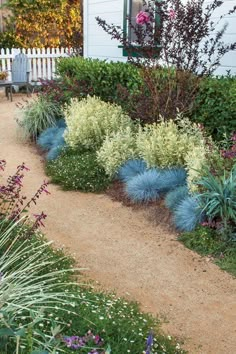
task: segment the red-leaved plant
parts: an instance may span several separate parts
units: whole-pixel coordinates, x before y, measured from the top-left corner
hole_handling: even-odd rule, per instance
[[[227,28],[226,22],[218,31],[219,24],[226,16],[236,12],[236,5],[216,22],[212,22],[212,16],[217,8],[223,6],[223,1],[214,0],[205,7],[203,0],[188,0],[186,3],[180,0],[156,1],[152,0],[148,1],[143,0],[143,10],[137,14],[135,24],[128,15],[127,20],[129,30],[126,34],[121,27],[110,24],[99,17],[95,17],[98,23],[111,37],[119,42],[128,54],[128,60],[141,68],[143,83],[139,93],[130,94],[127,89],[120,87],[120,102],[133,118],[137,118],[146,123],[150,123],[158,121],[161,115],[163,119],[175,118],[178,111],[188,113],[192,108],[198,89],[201,78],[212,74],[219,65],[222,57],[231,50],[236,49],[236,43],[225,44],[222,38]],[[130,39],[129,33],[132,33],[135,40]]]
[[[143,0],[143,10],[136,17],[136,23],[133,24],[129,15],[127,18],[129,30],[133,32],[135,40],[133,43],[121,27],[110,24],[98,17],[96,19],[99,25],[109,34],[115,39],[119,41],[129,54],[128,60],[136,63],[143,64],[152,62],[152,65],[164,64],[168,66],[173,66],[178,70],[186,70],[198,75],[210,75],[220,64],[221,58],[228,52],[236,49],[236,42],[227,44],[222,40],[223,36],[226,31],[228,24],[225,22],[219,30],[219,26],[223,19],[236,11],[236,6],[221,16],[218,21],[214,22],[212,18],[216,9],[221,7],[224,2],[219,0],[214,0],[205,6],[205,0],[188,0],[187,2],[180,0],[150,1]],[[136,57],[132,56],[134,52],[138,55]]]

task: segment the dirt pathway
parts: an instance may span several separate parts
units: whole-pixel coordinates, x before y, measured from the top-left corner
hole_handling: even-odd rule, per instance
[[[76,192],[63,192],[57,186],[51,185],[50,190],[52,195],[42,197],[37,206],[38,211],[44,210],[48,215],[47,226],[45,232],[48,238],[54,240],[61,245],[65,245],[78,260],[80,265],[89,269],[86,273],[89,277],[99,282],[104,289],[114,290],[120,295],[124,295],[141,303],[143,309],[163,316],[169,322],[164,325],[164,329],[169,333],[185,340],[185,347],[191,354],[236,354],[236,281],[229,275],[221,271],[218,267],[185,248],[176,241],[176,235],[169,230],[163,223],[156,225],[147,218],[147,212],[141,210],[135,211],[111,200],[105,195],[84,194]],[[34,192],[45,178],[42,162],[34,147],[19,141],[16,130],[16,124],[13,118],[16,110],[16,96],[13,103],[8,102],[1,94],[0,99],[0,157],[6,159],[8,164],[7,173],[12,173],[17,165],[24,161],[31,169],[25,181],[26,190],[29,195]]]

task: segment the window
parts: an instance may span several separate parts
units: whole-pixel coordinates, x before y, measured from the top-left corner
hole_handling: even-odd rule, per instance
[[[136,21],[136,17],[139,12],[147,10],[143,4],[143,0],[124,0],[124,18],[123,25],[124,33],[129,42],[132,47],[132,48],[136,45],[138,48],[138,44],[134,44],[137,42],[137,38],[135,33],[131,26],[130,28],[128,17],[129,19],[130,17],[130,21],[133,26],[137,25]],[[155,23],[153,27],[153,32],[154,32],[157,25],[158,27],[160,22],[159,20],[159,16],[155,15]],[[124,47],[123,50],[123,54],[124,56],[128,56],[127,49],[126,51]],[[155,46],[156,50],[160,47],[158,43],[156,43]],[[133,54],[133,49],[132,50],[132,56],[138,56],[134,52]],[[149,41],[150,37],[147,36],[147,42]]]
[[[144,10],[143,4],[143,0],[130,0],[128,5],[129,7],[127,15],[129,15],[130,13],[131,18],[131,22],[134,27],[136,24],[136,16],[140,11]],[[136,41],[136,37],[134,32],[131,28],[128,32],[129,40],[131,43]]]

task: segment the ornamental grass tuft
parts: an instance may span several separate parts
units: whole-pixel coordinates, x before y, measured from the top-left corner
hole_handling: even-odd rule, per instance
[[[131,159],[124,163],[120,168],[118,172],[118,179],[119,179],[124,182],[127,182],[132,178],[145,172],[147,168],[147,165],[145,161],[140,159]]]
[[[187,185],[183,185],[176,188],[175,189],[168,192],[165,197],[165,204],[170,210],[174,211],[181,202],[189,195],[189,191],[188,190]]]
[[[158,180],[158,186],[160,193],[166,193],[178,187],[186,184],[186,179],[187,175],[185,169],[180,167],[174,167],[172,168],[168,168],[161,170],[160,169],[160,174]]]
[[[46,129],[50,127],[56,126],[57,122],[63,115],[63,114],[59,106],[53,102],[47,99],[44,96],[40,95],[35,100],[27,102],[25,106],[19,104],[19,108],[21,108],[20,114],[20,118],[18,121],[19,125],[21,126],[26,137],[29,137],[35,140],[37,139],[38,135]]]
[[[160,175],[157,169],[151,169],[141,174],[136,176],[129,180],[128,181],[126,185],[126,192],[130,199],[135,202],[145,202],[154,201],[160,198],[160,194],[158,186],[158,182]]]
[[[187,196],[176,208],[174,211],[174,215],[173,220],[176,227],[179,231],[193,231],[200,223],[204,221],[204,215],[202,210],[199,204],[199,201],[197,196]]]

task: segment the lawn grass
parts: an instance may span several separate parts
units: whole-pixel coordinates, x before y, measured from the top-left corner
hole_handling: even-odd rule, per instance
[[[67,348],[63,341],[64,336],[83,336],[90,331],[95,335],[99,335],[103,339],[102,344],[103,349],[99,349],[98,353],[105,353],[105,350],[110,346],[112,354],[122,354],[126,353],[139,354],[145,352],[146,344],[146,340],[151,330],[154,334],[153,349],[153,353],[164,353],[173,354],[186,353],[181,349],[179,344],[170,337],[162,334],[159,320],[148,314],[145,314],[140,311],[137,303],[127,301],[114,295],[96,291],[91,286],[82,284],[83,282],[79,272],[73,271],[62,273],[60,277],[60,282],[71,282],[66,291],[74,294],[74,301],[69,309],[58,309],[53,308],[51,312],[43,314],[45,318],[55,319],[56,323],[61,323],[61,331],[59,337],[61,341],[60,349],[64,349],[64,353],[70,353],[74,350]],[[69,256],[64,254],[63,250],[54,248],[48,245],[45,251],[55,263],[46,266],[43,270],[43,273],[53,272],[58,269],[69,269],[74,267],[75,263],[74,259]],[[28,235],[27,244],[31,244],[31,254],[40,245],[46,242],[45,237],[39,232]],[[44,332],[48,332],[49,321],[42,319],[36,326],[38,331]],[[20,234],[24,237],[27,231],[27,226],[14,228],[14,232]],[[91,349],[85,347],[75,351],[81,353],[92,353]],[[19,325],[24,325],[27,320],[22,313]],[[13,347],[9,346],[9,351],[0,351],[3,354],[12,354]],[[14,245],[12,252],[17,248],[18,244],[23,239],[19,238]],[[20,353],[31,354],[24,347]],[[75,280],[80,284],[79,286],[72,284]],[[0,249],[0,258],[5,250]]]

